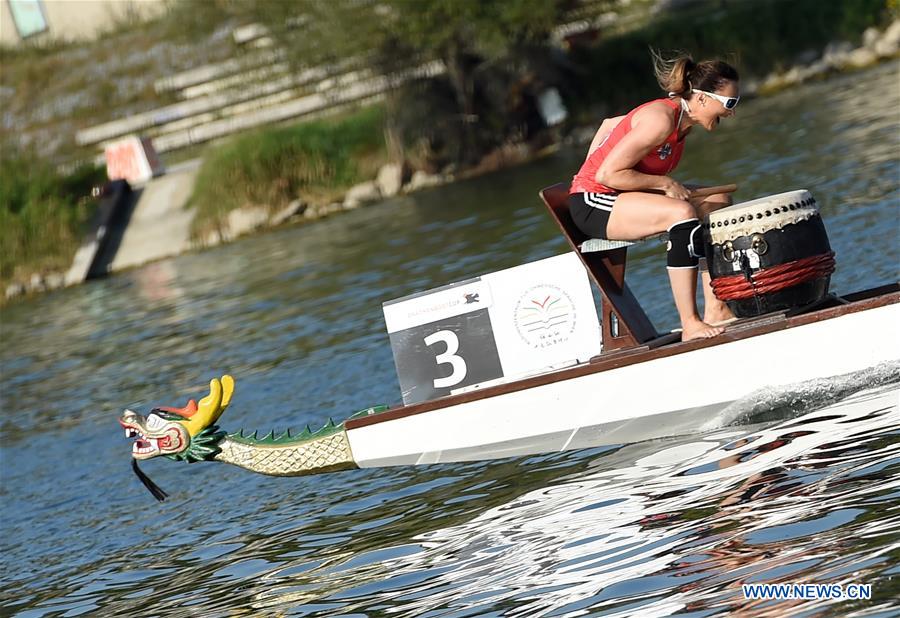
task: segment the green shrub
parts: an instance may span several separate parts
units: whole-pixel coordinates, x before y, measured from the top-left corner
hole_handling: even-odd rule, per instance
[[[606,39],[594,46],[575,50],[572,60],[584,70],[584,88],[582,101],[604,101],[617,110],[659,94],[652,72],[648,48],[652,46],[663,51],[686,50],[696,59],[718,57],[735,64],[743,77],[762,76],[775,69],[781,70],[792,64],[799,55],[810,50],[820,53],[830,41],[847,40],[858,43],[864,30],[869,26],[881,24],[888,16],[886,0],[851,0],[839,2],[824,2],[820,0],[754,0],[725,2],[699,2],[675,11],[663,13],[642,28]]]
[[[355,183],[373,178],[379,165],[386,161],[383,133],[383,110],[379,107],[370,107],[340,118],[315,121],[288,127],[266,129],[234,138],[224,144],[210,148],[204,159],[188,206],[197,208],[193,231],[200,233],[216,228],[230,210],[246,205],[259,205],[275,209],[297,198],[315,202],[329,200]]]
[[[15,279],[21,279],[32,273],[63,270],[68,267],[79,245],[87,223],[95,211],[97,203],[88,197],[92,187],[104,180],[104,170],[90,166],[82,166],[69,175],[61,175],[49,164],[28,153],[16,152],[9,154],[5,153],[0,159],[0,280],[4,285]]]

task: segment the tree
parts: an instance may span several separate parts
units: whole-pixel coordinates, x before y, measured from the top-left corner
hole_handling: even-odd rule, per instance
[[[474,161],[492,141],[482,138],[488,128],[481,118],[491,98],[488,92],[492,78],[513,85],[530,79],[527,59],[537,56],[534,51],[541,48],[546,53],[553,29],[575,8],[582,4],[576,0],[308,0],[303,2],[232,3],[229,8],[242,17],[263,23],[277,39],[297,66],[356,66],[380,75],[391,76],[432,61],[440,61],[445,70],[444,78],[416,82],[398,90],[388,100],[388,122],[391,127],[408,126],[410,117],[429,115],[413,109],[419,101],[435,101],[446,93],[453,97],[449,109],[456,118],[436,118],[434,124],[446,124],[459,134],[460,143],[458,157],[466,162]],[[604,2],[593,2],[595,9]]]

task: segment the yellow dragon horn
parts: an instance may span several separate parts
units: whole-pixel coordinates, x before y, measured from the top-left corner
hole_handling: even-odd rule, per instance
[[[212,419],[212,423],[215,423],[225,410],[230,403],[235,387],[235,379],[230,375],[224,374],[221,379],[223,390],[222,400],[217,415],[216,413]]]
[[[210,381],[210,393],[198,402],[198,411],[187,420],[183,422],[192,438],[208,427],[216,422],[230,402],[234,389],[234,379],[229,375],[224,375],[221,380],[215,378]]]

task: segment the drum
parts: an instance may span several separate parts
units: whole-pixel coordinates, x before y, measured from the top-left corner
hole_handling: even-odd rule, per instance
[[[724,301],[737,317],[749,317],[811,304],[823,299],[827,295],[831,274],[834,270],[834,258],[824,225],[813,197],[808,190],[796,190],[762,198],[724,208],[710,214],[704,223],[704,235],[707,263],[716,297]]]

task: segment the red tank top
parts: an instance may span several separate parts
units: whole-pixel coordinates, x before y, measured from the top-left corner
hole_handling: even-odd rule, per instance
[[[680,102],[670,99],[657,99],[639,106],[628,113],[596,149],[589,156],[573,179],[570,189],[570,194],[579,193],[612,193],[617,191],[596,181],[596,172],[604,160],[616,145],[631,129],[631,119],[636,112],[653,103],[662,102],[678,112],[675,127],[665,140],[638,162],[634,169],[639,172],[652,175],[667,175],[676,167],[681,157],[685,141],[678,139],[678,128],[680,124],[681,112]]]

